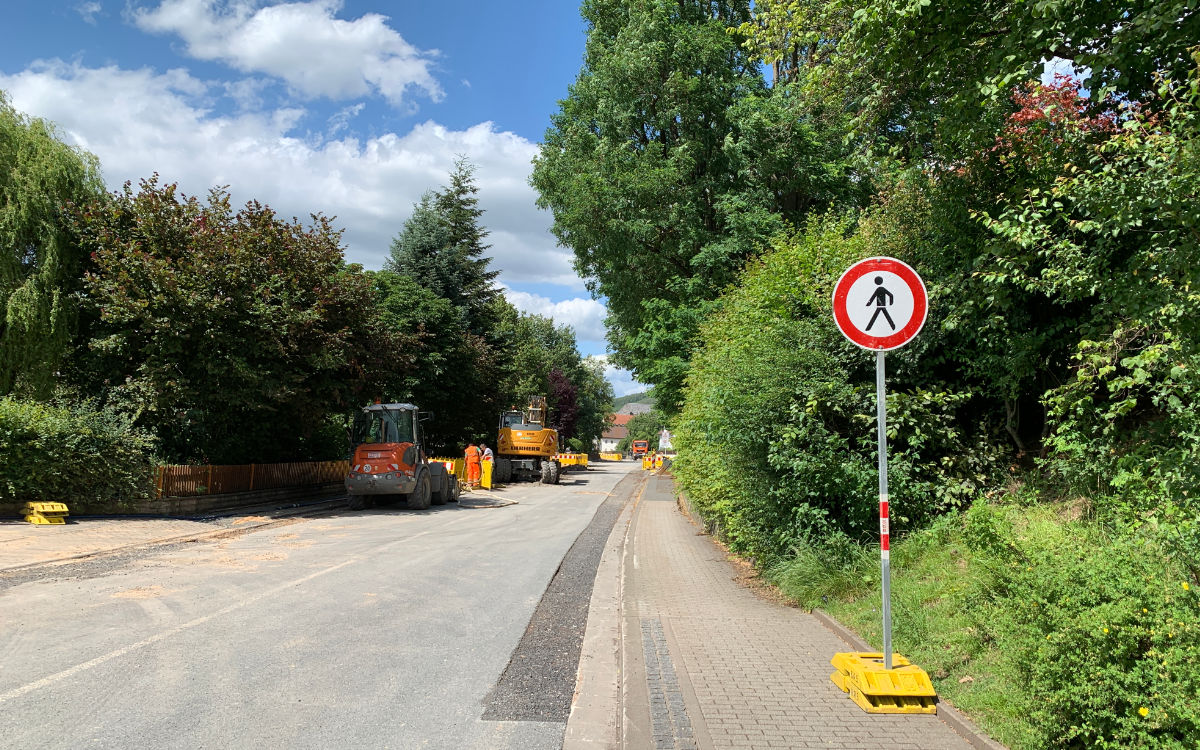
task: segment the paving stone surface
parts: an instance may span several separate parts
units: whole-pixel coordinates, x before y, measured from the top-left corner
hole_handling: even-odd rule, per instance
[[[626,601],[646,629],[662,628],[667,648],[658,658],[672,665],[672,676],[684,694],[690,690],[701,715],[687,717],[689,722],[699,723],[716,750],[791,748],[958,750],[971,745],[936,716],[907,716],[866,714],[830,681],[831,657],[838,652],[854,650],[807,612],[766,601],[736,581],[736,571],[721,548],[679,512],[670,476],[652,477],[634,515],[626,567]],[[655,719],[652,655],[646,651],[646,666],[656,747],[692,747],[679,743],[691,739],[693,727]],[[658,744],[659,729],[673,727],[672,744]],[[667,700],[661,713],[668,716],[676,705]],[[688,726],[686,735],[678,727]]]

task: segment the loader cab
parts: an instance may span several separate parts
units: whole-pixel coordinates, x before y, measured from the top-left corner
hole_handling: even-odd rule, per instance
[[[352,431],[352,444],[356,446],[364,444],[405,443],[421,444],[421,436],[419,412],[414,405],[392,403],[390,404],[373,404],[365,408],[356,416]]]

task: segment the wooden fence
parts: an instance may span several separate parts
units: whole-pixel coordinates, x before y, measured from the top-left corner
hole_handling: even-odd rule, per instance
[[[323,485],[343,481],[348,471],[349,462],[344,460],[321,462],[209,466],[161,466],[157,468],[155,483],[157,497],[185,497],[213,494],[223,494],[283,488]]]

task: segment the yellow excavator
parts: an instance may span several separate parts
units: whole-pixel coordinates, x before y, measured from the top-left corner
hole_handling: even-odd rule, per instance
[[[538,481],[547,484],[558,484],[561,465],[555,457],[559,448],[557,431],[546,426],[547,413],[546,400],[544,396],[530,398],[528,407],[524,411],[513,408],[501,414],[500,420],[493,479],[500,483],[525,480]]]

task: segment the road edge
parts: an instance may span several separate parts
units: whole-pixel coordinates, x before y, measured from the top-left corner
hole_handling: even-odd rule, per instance
[[[577,675],[574,697],[564,733],[563,750],[608,750],[622,747],[621,709],[623,636],[620,625],[623,617],[623,564],[624,550],[636,505],[632,500],[644,488],[647,477],[643,475],[625,500],[604,547],[594,580]]]

